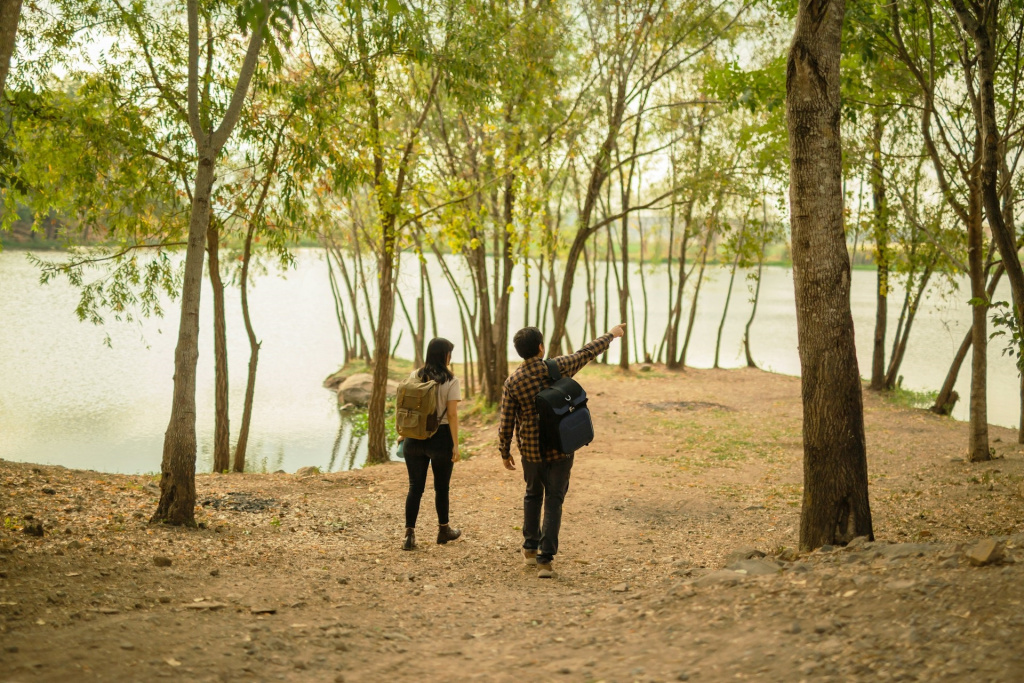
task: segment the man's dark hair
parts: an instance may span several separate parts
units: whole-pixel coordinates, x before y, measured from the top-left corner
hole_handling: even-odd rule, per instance
[[[520,330],[514,335],[513,340],[514,347],[521,358],[526,359],[534,357],[539,353],[541,344],[543,343],[543,333],[536,327],[527,327]]]

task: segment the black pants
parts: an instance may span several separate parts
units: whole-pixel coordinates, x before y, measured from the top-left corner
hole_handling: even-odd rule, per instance
[[[405,512],[407,528],[415,528],[422,496],[425,490],[428,469],[433,471],[436,510],[439,524],[447,524],[449,520],[449,489],[453,468],[452,458],[453,443],[448,425],[442,425],[433,438],[423,441],[407,440],[404,450],[409,479],[409,489],[406,501]]]
[[[521,461],[526,488],[524,500],[523,547],[527,549],[538,550],[537,563],[549,563],[557,553],[563,503],[568,490],[571,470],[574,458],[571,454],[568,458],[540,463]],[[543,508],[543,525],[541,521],[541,512]]]

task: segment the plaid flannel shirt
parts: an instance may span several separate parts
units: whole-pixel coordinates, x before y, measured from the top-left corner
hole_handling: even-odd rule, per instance
[[[511,456],[511,440],[515,430],[522,461],[537,462],[553,461],[570,456],[550,448],[542,452],[539,440],[539,417],[535,404],[536,395],[551,384],[547,366],[541,358],[531,358],[525,360],[505,381],[501,400],[499,430],[499,453],[504,460]],[[554,358],[562,377],[572,377],[587,364],[608,348],[614,337],[608,333],[589,343],[574,354]]]

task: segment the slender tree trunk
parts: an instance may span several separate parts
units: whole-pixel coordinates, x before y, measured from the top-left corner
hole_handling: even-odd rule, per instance
[[[825,544],[843,544],[858,536],[873,538],[869,501],[861,387],[850,307],[850,266],[843,227],[842,158],[840,131],[840,61],[844,0],[800,0],[794,35],[787,61],[786,108],[790,145],[791,173],[790,199],[792,222],[792,248],[803,405],[804,489],[799,546],[807,551]]]
[[[619,283],[619,305],[620,321],[629,321],[629,313],[628,309],[629,301],[629,241],[628,218],[623,216],[621,227],[621,236],[620,254],[622,269],[622,277]],[[628,341],[629,335],[622,335],[620,342],[620,354],[619,367],[625,370],[629,370],[629,349],[630,345]],[[628,203],[628,191],[623,191],[624,202]]]
[[[747,367],[752,369],[757,367],[752,356],[750,341],[750,329],[754,320],[757,310],[762,279],[764,258],[769,234],[767,216],[766,197],[763,196],[762,204],[763,214],[763,222],[762,226],[763,234],[758,255],[758,268],[754,295],[752,305],[751,313],[746,324],[745,328],[743,341]]]
[[[721,340],[728,311],[732,293],[736,271],[740,257],[739,247],[738,249],[731,270],[726,299],[724,303],[723,310],[717,333],[714,363],[713,368],[719,368]]]
[[[931,263],[926,266],[916,293],[910,300],[905,324],[901,335],[897,336],[894,340],[893,356],[885,377],[884,386],[887,390],[893,390],[898,384],[898,374],[904,357],[912,327],[918,308],[925,294],[930,277],[934,271],[937,256]]]
[[[243,250],[242,265],[240,277],[240,290],[243,319],[250,347],[250,355],[241,423],[234,456],[233,468],[234,472],[244,472],[254,399],[255,382],[257,373],[258,360],[261,343],[257,339],[252,324],[249,310],[248,297],[248,274],[252,251],[252,243],[256,225],[255,220],[250,223]]]
[[[206,235],[209,267],[209,276],[212,289],[214,308],[215,391],[215,425],[213,463],[213,472],[226,472],[230,467],[230,439],[228,393],[228,361],[224,297],[224,287],[220,272],[219,261],[219,227],[212,215]]]
[[[981,199],[973,188],[969,199],[968,250],[968,263],[970,274],[972,297],[975,301],[972,307],[972,375],[970,401],[968,459],[972,462],[989,461],[991,457],[988,435],[987,407],[987,312],[984,268],[983,263],[983,232]]]
[[[368,449],[367,462],[376,464],[386,462],[390,459],[390,452],[386,443],[383,419],[386,401],[390,343],[394,316],[394,266],[396,243],[394,232],[394,216],[385,216],[383,223],[383,240],[382,251],[377,260],[378,270],[378,321],[374,338],[372,385],[368,407],[368,414],[379,418],[371,421],[368,431]]]
[[[194,188],[182,291],[181,311],[175,357],[174,391],[170,421],[165,435],[161,468],[160,501],[150,521],[179,525],[194,526],[196,443],[195,423],[196,419],[195,397],[196,369],[198,358],[199,317],[204,245],[210,214],[210,200],[214,175],[215,151],[207,147],[200,147],[198,165]]]
[[[686,332],[679,362],[680,367],[685,368],[688,348],[694,326],[700,291],[706,267],[706,263],[715,231],[714,226],[714,217],[708,226],[708,231],[701,255],[701,263],[699,269],[691,304]]]
[[[16,44],[16,39],[22,4],[22,0],[0,0],[0,97],[6,92],[5,88],[11,60]]]
[[[648,295],[645,272],[646,240],[642,225],[642,219],[638,216],[639,245],[640,249],[639,256],[639,276],[642,294],[643,314],[643,325],[641,343],[638,349],[642,351],[642,362],[651,364],[652,360],[648,347],[649,307]]]
[[[889,238],[886,193],[881,156],[881,145],[884,133],[881,114],[876,112],[872,140],[872,157],[871,180],[874,215],[873,219],[875,251],[875,260],[877,268],[876,299],[876,318],[874,332],[870,389],[877,391],[884,389],[886,385],[884,362],[886,337],[889,254],[888,244]]]
[[[943,384],[934,404],[929,410],[940,415],[950,415],[959,397],[954,390],[962,365],[972,345],[974,332],[974,327],[972,323],[955,355]],[[1004,266],[1000,264],[990,278],[986,291],[988,299],[992,298],[1004,271]]]

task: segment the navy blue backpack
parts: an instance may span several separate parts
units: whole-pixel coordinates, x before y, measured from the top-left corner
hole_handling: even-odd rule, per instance
[[[587,395],[581,385],[571,378],[563,378],[554,360],[546,360],[549,376],[552,381],[551,386],[541,390],[536,396],[536,406],[539,415],[540,433],[540,441],[543,448],[553,448],[562,453],[571,454],[594,440],[594,430],[590,412],[587,406]]]

